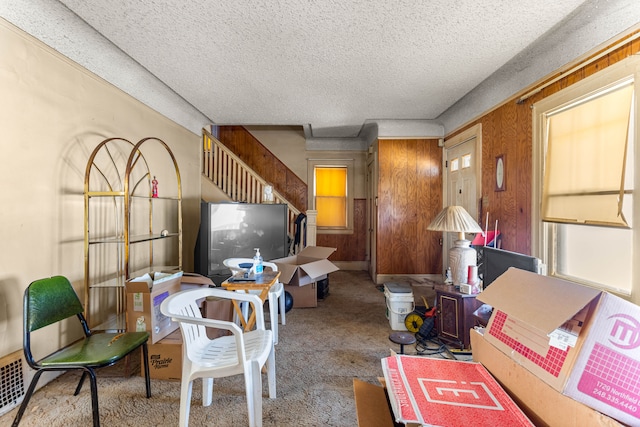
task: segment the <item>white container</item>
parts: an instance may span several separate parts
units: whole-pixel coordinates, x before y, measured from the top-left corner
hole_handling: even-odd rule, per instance
[[[384,283],[384,291],[386,303],[386,316],[389,321],[392,330],[397,331],[407,331],[407,329],[404,322],[407,315],[415,309],[414,302],[413,293],[410,285],[402,283]]]

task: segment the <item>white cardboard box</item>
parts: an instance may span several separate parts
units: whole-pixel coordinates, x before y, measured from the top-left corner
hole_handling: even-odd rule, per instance
[[[593,325],[586,337],[564,391],[565,394],[599,411],[630,425],[640,425],[640,307],[608,293],[602,294]]]
[[[640,320],[640,307],[605,292],[566,281],[511,268],[476,297],[480,300],[492,306],[493,310],[485,335],[487,341],[556,390],[622,422],[631,425],[640,425]]]
[[[272,260],[278,267],[281,274],[278,280],[283,283],[294,286],[302,286],[310,284],[326,278],[327,274],[340,269],[327,259],[337,248],[310,246],[305,248],[298,254],[283,258]]]
[[[132,279],[125,283],[126,295],[126,321],[127,331],[136,331],[138,318],[143,318],[146,329],[150,334],[150,340],[153,345],[178,328],[178,324],[160,312],[160,305],[169,295],[181,291],[182,271],[174,273],[167,273],[155,272]]]

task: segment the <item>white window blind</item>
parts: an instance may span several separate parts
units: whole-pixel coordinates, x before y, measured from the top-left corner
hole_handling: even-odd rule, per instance
[[[542,197],[542,219],[546,222],[596,224],[623,227],[629,226],[622,211],[625,194],[625,173],[627,149],[633,92],[633,80],[617,85],[607,90],[546,114],[547,126],[547,147]],[[631,194],[630,188],[626,193]]]

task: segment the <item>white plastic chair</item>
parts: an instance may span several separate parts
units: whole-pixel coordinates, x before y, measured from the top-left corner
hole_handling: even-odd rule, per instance
[[[285,299],[284,286],[279,280],[269,289],[268,302],[269,300],[270,323],[274,338],[274,344],[278,344],[278,307],[279,307],[282,326],[286,324],[285,313]],[[254,259],[248,258],[228,258],[223,261],[224,265],[231,270],[232,274],[248,270],[239,266],[242,264],[252,264]],[[278,266],[274,263],[265,261],[262,266],[270,268],[274,271],[278,271]],[[246,305],[243,306],[243,312],[247,309]],[[247,312],[244,312],[244,317],[247,318]],[[255,293],[259,293],[257,290]]]
[[[203,406],[210,406],[212,402],[213,379],[235,375],[244,374],[249,420],[249,426],[262,427],[262,368],[266,366],[268,382],[269,398],[276,398],[275,353],[272,331],[265,329],[262,303],[259,296],[213,288],[201,288],[178,292],[168,297],[161,304],[161,312],[179,323],[183,339],[183,352],[180,409],[180,427],[188,426],[193,380],[202,377],[203,387]],[[256,329],[246,332],[233,322],[202,318],[198,302],[209,296],[251,303],[256,313]],[[230,330],[232,334],[209,340],[206,332],[206,327]]]

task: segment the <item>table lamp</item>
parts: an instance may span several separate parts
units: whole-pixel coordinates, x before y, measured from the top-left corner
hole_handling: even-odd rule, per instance
[[[475,233],[483,231],[477,223],[463,207],[459,206],[448,206],[443,209],[435,218],[427,228],[429,230],[447,232],[458,232],[458,239],[454,242],[454,246],[449,251],[449,267],[451,271],[454,285],[467,284],[468,266],[477,266],[477,257],[476,250],[470,246],[470,241],[465,239],[465,233]]]

